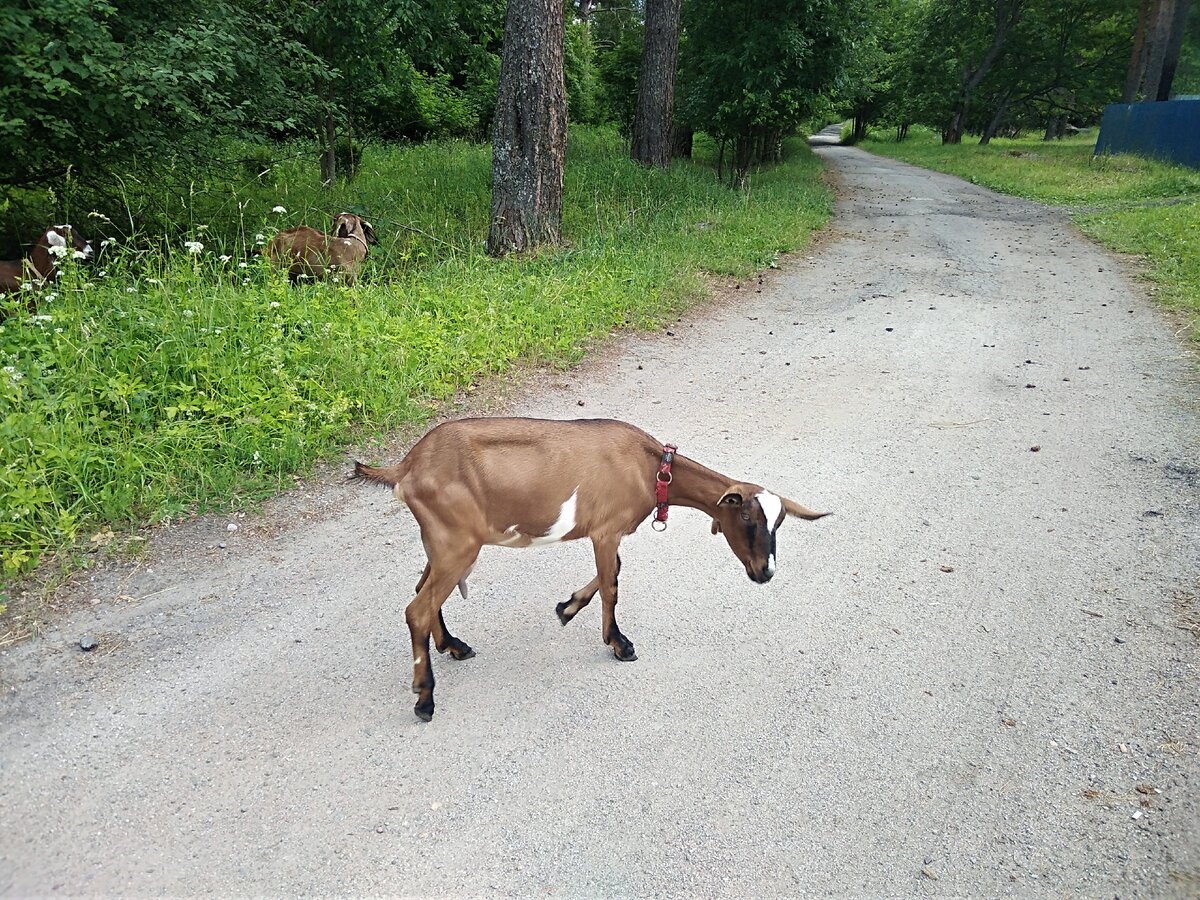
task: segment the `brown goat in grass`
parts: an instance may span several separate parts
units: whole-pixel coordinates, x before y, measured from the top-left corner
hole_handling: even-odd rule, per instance
[[[333,235],[328,235],[307,226],[300,226],[282,231],[275,235],[267,245],[266,255],[273,264],[288,271],[289,278],[294,282],[303,278],[321,279],[327,275],[341,275],[347,284],[354,284],[360,269],[369,252],[369,245],[378,243],[373,227],[369,222],[354,214],[341,213],[334,220]]]
[[[633,644],[621,632],[615,619],[620,565],[618,545],[657,509],[656,482],[666,482],[667,504],[696,508],[711,517],[713,534],[721,533],[753,582],[766,583],[774,575],[776,531],[787,515],[812,520],[824,516],[752,483],[738,482],[677,454],[636,427],[616,420],[559,421],[516,418],[483,418],[445,422],[426,434],[397,466],[375,468],[355,462],[355,476],[393,487],[396,498],[407,505],[418,522],[428,561],[406,613],[414,657],[413,691],[419,695],[414,712],[424,721],[432,718],[434,681],[428,644],[431,636],[438,651],[461,661],[475,655],[471,647],[448,632],[440,608],[456,585],[466,597],[466,580],[483,545],[524,547],[589,537],[595,550],[597,576],[555,608],[564,626],[599,592],[603,601],[602,638],[620,661],[636,660]]]
[[[68,253],[77,254],[79,259],[89,259],[93,254],[90,242],[84,240],[70,224],[53,226],[41,234],[26,258],[12,261],[0,261],[0,296],[19,291],[26,283],[32,288],[40,287],[56,277],[60,258]],[[35,297],[31,294],[28,301],[29,312],[33,312],[36,307]]]

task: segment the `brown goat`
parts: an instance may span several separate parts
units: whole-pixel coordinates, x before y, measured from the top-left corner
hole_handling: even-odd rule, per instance
[[[347,284],[354,284],[360,269],[369,252],[369,245],[378,243],[373,227],[369,222],[354,214],[341,213],[334,220],[333,235],[327,235],[307,226],[300,226],[282,231],[275,235],[267,246],[266,253],[269,260],[276,266],[287,269],[290,280],[294,282],[303,278],[319,279],[329,275],[341,274]]]
[[[60,258],[68,253],[76,254],[79,259],[89,259],[93,254],[90,242],[84,240],[70,224],[53,226],[41,234],[25,258],[12,261],[0,261],[0,296],[19,291],[26,283],[32,288],[39,288],[56,277]],[[35,298],[31,293],[28,302],[30,312],[35,311]]]
[[[620,565],[618,545],[657,509],[656,483],[663,480],[668,492],[666,503],[698,509],[711,517],[713,534],[721,533],[753,582],[766,583],[774,575],[776,530],[787,515],[813,520],[825,516],[767,491],[760,485],[736,481],[679,455],[633,425],[610,419],[562,421],[515,418],[484,418],[445,422],[428,432],[397,466],[377,468],[355,463],[355,476],[393,487],[396,498],[407,505],[418,522],[428,561],[405,614],[414,653],[413,691],[419,695],[414,712],[426,722],[434,715],[434,680],[428,648],[431,635],[438,651],[461,661],[475,655],[471,647],[448,632],[440,608],[456,585],[466,597],[466,580],[483,545],[523,547],[588,537],[593,544],[598,575],[555,608],[564,626],[600,592],[603,601],[602,638],[620,661],[636,660],[634,646],[619,629],[615,616]]]

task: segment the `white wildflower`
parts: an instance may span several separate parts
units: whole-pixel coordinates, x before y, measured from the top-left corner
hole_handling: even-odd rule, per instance
[[[31,321],[41,324],[42,323],[48,323],[53,321],[53,315],[39,314],[31,317]]]
[[[207,230],[210,227],[206,224],[203,224],[195,227],[198,232]]]
[[[245,278],[242,282],[243,286],[248,285],[250,284],[250,280],[249,278]]]
[[[160,280],[152,278],[147,279],[148,284],[156,286],[161,286],[162,282]]]
[[[220,263],[224,263],[228,262],[233,258],[229,255],[221,255],[219,258]]]
[[[118,243],[118,240],[115,238],[108,238],[101,240],[100,245],[102,248]]]
[[[88,254],[82,251],[74,250],[72,255],[75,260],[83,260],[88,258]]]
[[[55,327],[54,332],[56,334],[62,334],[64,329],[61,327]]]
[[[48,252],[57,258],[61,259],[65,257],[70,250],[64,245],[54,245],[47,248]]]
[[[261,459],[259,451],[254,451],[252,460],[253,464],[257,465],[261,464]]]
[[[238,263],[238,267],[244,269],[248,267],[248,265],[245,261],[241,261]]]
[[[265,243],[266,239],[265,235],[261,233],[257,233],[255,236],[255,240],[256,244],[261,244]]]
[[[281,205],[277,205],[272,209],[272,213],[277,214],[284,214],[287,212],[286,208]]]
[[[126,288],[126,292],[129,294],[133,294],[136,293],[137,289],[136,288],[131,286]]]
[[[33,283],[26,281],[21,283],[20,288],[22,290],[33,290]]]
[[[186,308],[182,310],[182,315],[186,318],[192,318],[195,314],[193,310]]]
[[[198,241],[185,241],[183,244],[184,248],[192,255],[197,255],[202,252],[204,245]]]
[[[280,303],[277,301],[271,301],[269,305],[269,307],[273,309],[276,308],[280,307]]]
[[[102,269],[98,273],[98,277],[102,278],[107,276],[107,271]]]
[[[22,373],[18,372],[14,366],[4,366],[3,370],[10,378],[11,382],[16,383],[22,380],[24,376]]]
[[[58,297],[57,293],[51,293],[45,296],[45,302],[51,302],[56,301]]]

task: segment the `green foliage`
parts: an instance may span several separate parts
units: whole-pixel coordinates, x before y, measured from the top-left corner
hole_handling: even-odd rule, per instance
[[[932,132],[915,128],[910,140],[900,143],[868,138],[865,148],[928,168],[950,173],[996,190],[1075,209],[1073,217],[1082,230],[1119,252],[1140,254],[1146,258],[1148,276],[1160,286],[1159,297],[1184,313],[1194,338],[1200,341],[1200,255],[1195,251],[1200,230],[1200,171],[1133,156],[1092,156],[1095,133],[1050,143],[1037,139],[997,139],[987,146],[942,146]]]
[[[44,182],[71,167],[79,176],[100,178],[121,162],[138,156],[148,166],[168,156],[196,149],[220,135],[258,133],[295,127],[309,97],[296,87],[318,79],[316,61],[280,31],[270,18],[226,0],[201,0],[185,5],[132,0],[118,4],[97,0],[45,0],[36,4],[5,3],[0,10],[0,120],[0,186]]]
[[[581,22],[568,22],[565,27],[564,48],[564,71],[568,104],[568,121],[584,124],[598,124],[601,120],[601,111],[599,101],[599,75],[595,58],[595,48],[590,29]]]
[[[1118,99],[1131,46],[1136,6],[1123,0],[1020,0],[1016,25],[1007,34],[992,65],[967,100],[966,130],[979,134],[1045,125],[1052,116],[1064,116],[1075,125],[1096,124],[1105,104]],[[896,10],[869,20],[875,44],[890,47],[877,78],[883,89],[867,94],[882,101],[866,112],[872,118],[891,125],[918,123],[940,130],[946,127],[956,107],[963,101],[964,75],[982,64],[997,33],[997,0],[921,0],[908,4],[900,1]],[[871,74],[871,56],[863,66]]]
[[[757,178],[747,195],[724,191],[702,162],[652,172],[627,160],[624,142],[612,131],[573,128],[568,149],[564,209],[567,248],[551,256],[496,262],[482,253],[489,208],[489,149],[455,142],[400,148],[368,147],[358,180],[325,192],[304,152],[280,163],[272,187],[255,180],[244,194],[226,195],[238,216],[193,227],[190,237],[205,245],[194,255],[176,240],[166,252],[139,249],[134,241],[105,245],[89,268],[69,267],[30,317],[15,298],[0,328],[0,567],[7,579],[29,569],[46,549],[69,544],[105,525],[161,520],[212,507],[239,506],[265,495],[355,435],[423,419],[458,389],[522,359],[560,363],[576,360],[588,342],[618,328],[652,326],[703,293],[702,273],[745,275],[798,245],[827,217],[830,204],[818,161],[798,141],[784,165]],[[381,239],[357,288],[325,283],[295,289],[249,250],[276,229],[306,221],[327,228],[326,210],[354,202],[372,215]],[[711,160],[712,146],[698,142],[697,157]],[[211,208],[200,194],[190,213]]]
[[[746,171],[760,142],[772,143],[780,135],[789,133],[808,117],[841,76],[850,42],[853,24],[861,19],[860,0],[770,0],[749,5],[739,0],[706,0],[684,6],[683,22],[687,37],[681,51],[685,93],[678,103],[687,122],[702,123],[705,130],[719,140],[733,140],[735,147],[735,168],[739,176]]]
[[[595,13],[592,28],[604,121],[615,123],[622,134],[630,135],[635,114],[639,71],[644,44],[644,26],[639,17],[625,7]]]

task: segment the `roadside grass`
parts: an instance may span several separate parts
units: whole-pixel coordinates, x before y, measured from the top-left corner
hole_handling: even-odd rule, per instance
[[[1138,255],[1144,261],[1146,277],[1156,285],[1155,294],[1164,304],[1182,314],[1192,339],[1200,342],[1200,171],[1133,156],[1092,156],[1096,137],[1094,130],[1061,141],[1045,142],[1038,138],[996,139],[987,147],[972,143],[944,147],[930,130],[914,128],[906,141],[898,143],[879,132],[860,144],[863,149],[957,176],[992,189],[1067,208],[1079,229],[1115,251]]]
[[[482,253],[490,199],[490,148],[457,143],[368,150],[362,175],[327,193],[307,167],[284,168],[267,192],[260,183],[210,209],[212,226],[194,217],[168,243],[120,233],[88,267],[69,264],[30,316],[17,295],[0,325],[0,574],[8,583],[29,572],[47,552],[110,540],[109,529],[248,505],[291,483],[291,477],[347,443],[430,417],[454,392],[523,360],[554,365],[576,362],[590,342],[618,329],[655,327],[706,294],[705,277],[747,275],[803,243],[828,217],[832,203],[818,161],[798,139],[782,164],[754,176],[749,191],[737,194],[715,181],[709,147],[698,147],[698,160],[655,173],[629,162],[624,142],[612,131],[573,128],[569,144],[564,207],[565,246],[530,258],[494,260]],[[356,288],[326,283],[295,287],[251,252],[277,229],[304,221],[322,227],[344,206],[372,215],[383,242]],[[192,194],[190,216],[220,193],[202,187]],[[206,245],[196,254],[182,247],[183,237]],[[117,226],[93,217],[98,236]]]

